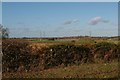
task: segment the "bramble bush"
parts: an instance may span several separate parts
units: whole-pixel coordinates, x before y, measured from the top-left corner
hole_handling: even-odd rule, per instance
[[[113,43],[109,43],[109,42],[101,42],[94,45],[93,45],[94,48],[94,55],[98,55],[98,57],[99,59],[109,60],[114,58],[114,59],[117,58],[117,55],[118,55],[118,45],[115,44]],[[107,56],[107,57],[106,57]],[[106,59],[107,58],[107,59]]]
[[[2,41],[2,50],[3,54],[2,61],[3,68],[3,72],[6,71],[17,71],[21,64],[23,64],[25,69],[25,70],[29,70],[30,69],[30,65],[33,65],[33,63],[35,64],[39,64],[37,63],[38,62],[34,63],[35,59],[37,62],[39,58],[39,55],[35,54],[36,55],[31,54],[32,50],[31,52],[31,47],[27,46],[30,44],[28,42],[13,40],[8,40],[6,39]]]
[[[77,62],[77,64],[81,63],[85,62],[84,63],[88,62],[92,62],[92,55],[90,49],[87,47],[82,45],[78,46],[72,45],[54,45],[52,46],[51,46],[47,48],[44,50],[45,58],[45,66],[50,67],[57,66],[63,64],[67,66],[69,64],[76,64]]]

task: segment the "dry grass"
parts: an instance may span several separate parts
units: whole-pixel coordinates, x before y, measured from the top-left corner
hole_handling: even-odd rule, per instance
[[[64,66],[54,68],[41,71],[37,70],[37,71],[24,72],[10,73],[3,73],[3,78],[113,78],[118,76],[118,62],[116,61],[114,61],[110,63],[102,63],[96,64],[98,63],[90,64],[84,64],[86,63],[79,65],[75,65],[66,67]]]

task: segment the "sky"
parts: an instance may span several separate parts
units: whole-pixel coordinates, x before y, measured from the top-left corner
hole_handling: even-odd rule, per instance
[[[10,32],[10,37],[55,37],[74,36],[117,36],[118,34],[118,3],[116,2],[3,2],[2,5],[2,23],[4,26],[5,27],[9,28]]]
[[[119,0],[1,0],[4,2],[119,2]]]

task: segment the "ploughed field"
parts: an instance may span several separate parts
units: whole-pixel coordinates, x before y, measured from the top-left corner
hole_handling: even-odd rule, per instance
[[[50,39],[4,39],[2,42],[2,49],[3,53],[2,64],[2,77],[5,78],[113,78],[118,76],[118,71],[119,73],[118,66],[118,57],[120,46],[117,38],[96,38],[84,37],[82,38],[77,38],[53,39],[54,38]]]

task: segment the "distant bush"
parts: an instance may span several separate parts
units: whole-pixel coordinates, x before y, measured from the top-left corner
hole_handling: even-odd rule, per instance
[[[48,38],[48,40],[54,41],[56,39],[54,38]]]

